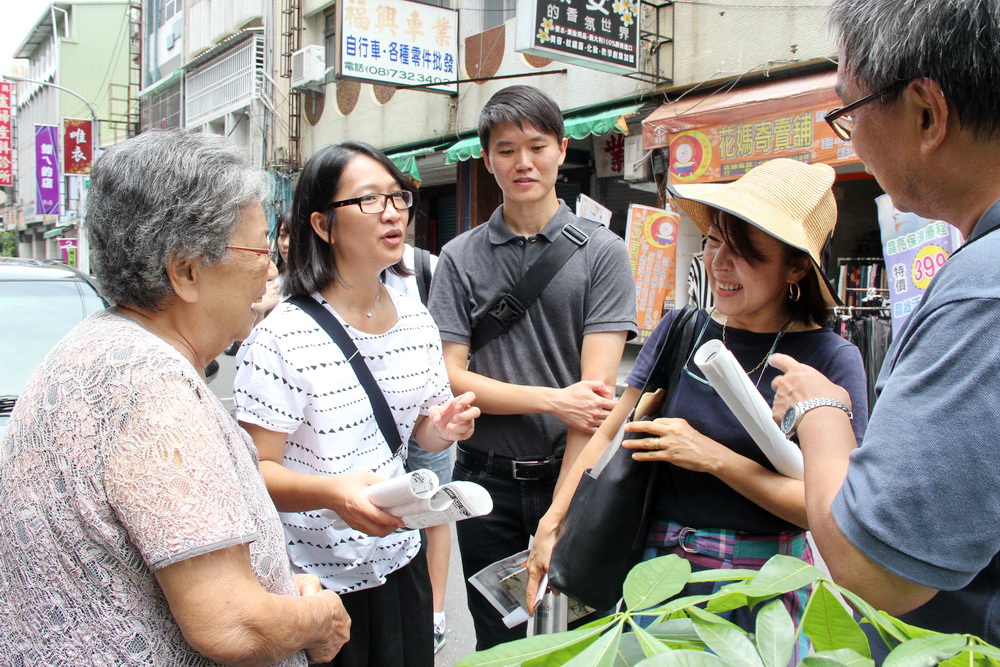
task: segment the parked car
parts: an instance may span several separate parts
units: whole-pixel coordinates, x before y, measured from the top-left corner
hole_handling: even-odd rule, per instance
[[[74,326],[89,315],[108,306],[90,277],[71,267],[53,260],[38,260],[18,258],[0,258],[0,362],[0,438],[2,436],[18,396],[33,371],[57,342]]]

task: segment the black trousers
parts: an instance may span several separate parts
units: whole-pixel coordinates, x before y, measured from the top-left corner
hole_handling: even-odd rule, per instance
[[[332,662],[325,664],[330,667],[434,667],[432,602],[425,550],[423,545],[416,557],[407,565],[388,576],[386,582],[381,586],[341,595],[341,599],[351,619],[350,638]]]

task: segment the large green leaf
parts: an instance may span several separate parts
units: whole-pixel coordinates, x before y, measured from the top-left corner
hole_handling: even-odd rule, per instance
[[[787,666],[792,657],[796,639],[796,632],[794,623],[782,600],[777,599],[763,606],[757,614],[755,629],[755,640],[759,654],[767,667],[783,667]]]
[[[837,591],[866,619],[877,629],[888,647],[895,646],[885,639],[887,635],[899,642],[905,641],[907,638],[891,621],[887,621],[879,611],[866,601],[851,591],[828,580],[823,580],[823,584]]]
[[[511,642],[465,656],[456,663],[456,667],[508,667],[512,665],[519,665],[527,661],[582,643],[586,646],[596,640],[603,628],[597,627],[588,629],[579,629],[568,632],[545,635],[539,635]]]
[[[639,663],[636,667],[725,667],[728,663],[716,656],[709,653],[686,650],[678,650],[662,653],[646,659]]]
[[[750,667],[763,667],[760,657],[745,631],[729,624],[706,621],[699,617],[692,618],[696,630],[709,649],[729,665],[734,665]]]
[[[863,631],[851,615],[824,583],[816,586],[807,604],[802,623],[802,631],[809,637],[817,651],[826,651],[844,648],[849,648],[866,657],[871,657],[870,647]]]
[[[986,656],[993,664],[1000,664],[1000,648],[983,643],[972,643],[967,650],[974,652],[980,655]],[[983,640],[976,639],[975,642],[980,642]]]
[[[950,658],[939,663],[939,667],[992,667],[988,658],[977,654],[970,650],[966,650]]]
[[[640,625],[637,622],[630,622],[633,632],[646,656],[653,656],[668,650],[665,645]]]
[[[623,588],[626,605],[629,610],[643,609],[659,603],[679,593],[687,583],[691,574],[690,562],[675,555],[669,555],[643,562],[635,566],[626,577]]]
[[[747,587],[765,592],[770,595],[783,594],[812,584],[825,576],[821,570],[797,558],[783,555],[775,555],[764,564],[758,574],[747,582]]]
[[[616,657],[618,647],[622,634],[624,623],[620,623],[607,632],[583,651],[570,660],[564,663],[564,667],[612,667]]]
[[[808,667],[841,667],[845,666],[854,667],[873,667],[875,663],[872,659],[861,655],[850,649],[845,648],[836,650],[817,652],[806,657],[798,665]]]
[[[698,644],[702,643],[696,632],[692,621],[688,618],[682,619],[673,619],[652,625],[646,628],[648,632],[658,639],[674,642],[689,642]]]
[[[927,636],[943,634],[942,633],[919,627],[910,625],[890,615],[883,611],[877,613],[882,620],[893,625],[904,635],[906,639],[914,639]]]
[[[724,612],[743,607],[753,608],[761,602],[772,598],[776,595],[766,590],[746,587],[741,584],[734,588],[726,587],[719,591],[724,594],[709,601],[706,606],[706,610],[716,613]]]
[[[883,664],[884,667],[918,667],[935,665],[963,651],[968,645],[968,638],[958,635],[931,635],[916,638],[904,642],[891,651]]]
[[[618,652],[615,659],[614,667],[634,667],[647,658],[647,656],[640,645],[635,634],[626,632],[622,636],[618,648]]]
[[[740,632],[744,632],[739,626],[726,619],[698,607],[690,607],[684,610],[690,617],[693,623],[695,619],[708,623],[727,626]],[[697,626],[695,628],[697,632]]]
[[[759,574],[759,570],[747,569],[717,569],[697,571],[692,574],[689,580],[690,583],[701,582],[734,581],[743,581],[751,579]]]

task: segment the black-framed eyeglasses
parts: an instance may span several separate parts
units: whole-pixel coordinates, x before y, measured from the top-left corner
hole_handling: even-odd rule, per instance
[[[825,115],[824,119],[839,138],[845,141],[850,140],[854,125],[854,116],[852,112],[864,105],[869,103],[906,85],[910,81],[899,81],[887,87],[872,93],[842,107],[835,108]]]
[[[362,212],[368,214],[379,214],[384,211],[390,198],[395,209],[400,210],[408,209],[413,203],[413,192],[406,190],[402,190],[392,193],[373,193],[354,198],[332,202],[328,207],[335,208],[357,204]]]

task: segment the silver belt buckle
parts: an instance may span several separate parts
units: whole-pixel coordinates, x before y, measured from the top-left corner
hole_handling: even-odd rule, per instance
[[[512,469],[512,476],[515,481],[538,481],[538,477],[523,477],[519,476],[519,466],[524,465],[531,467],[532,466],[537,466],[549,463],[549,459],[537,459],[535,460],[515,460],[511,461]]]
[[[678,546],[687,553],[696,553],[697,551],[694,546],[689,546],[686,540],[689,535],[692,539],[695,537],[697,530],[690,527],[683,527],[678,533]]]

